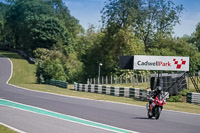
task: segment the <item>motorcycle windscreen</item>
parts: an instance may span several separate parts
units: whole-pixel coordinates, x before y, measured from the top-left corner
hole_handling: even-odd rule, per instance
[[[163,99],[163,95],[162,94],[158,94],[157,97],[160,101]]]

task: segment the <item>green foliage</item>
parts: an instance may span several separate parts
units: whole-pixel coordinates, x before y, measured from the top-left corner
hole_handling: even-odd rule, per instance
[[[37,64],[37,74],[38,80],[42,75],[42,79],[43,77],[45,81],[46,80],[52,79],[59,80],[66,81],[66,80],[71,83],[75,81],[79,81],[81,79],[83,66],[82,62],[79,61],[76,53],[71,53],[67,55],[64,55],[61,51],[57,50],[50,50],[43,48],[39,48],[34,51],[34,53],[36,58],[38,59]],[[39,79],[38,81],[40,81]]]
[[[64,30],[62,26],[60,25],[59,21],[53,18],[46,18],[48,19],[41,20],[32,28],[30,33],[32,36],[31,35],[32,39],[31,49],[33,50],[39,47],[44,48],[49,48],[58,43],[60,39],[61,40],[64,40]]]
[[[186,96],[188,91],[190,90],[187,89],[182,89],[184,90],[178,93],[182,96]]]
[[[13,47],[23,49],[27,43],[27,42],[31,41],[30,38],[31,38],[30,34],[30,30],[33,26],[37,24],[38,22],[37,20],[43,16],[51,16],[53,15],[53,11],[47,3],[46,3],[42,0],[18,0],[12,5],[11,6],[6,14],[6,26],[12,30],[12,36],[13,36],[15,40],[13,41],[15,42]]]
[[[100,62],[104,65],[100,68],[102,68],[102,72],[101,75],[107,75],[111,73],[115,73],[120,70],[119,69],[119,59],[120,55],[130,55],[141,54],[145,54],[144,49],[144,44],[134,36],[134,35],[128,28],[126,29],[121,29],[117,32],[112,34],[107,30],[103,32],[99,32],[95,33],[95,31],[92,35],[92,38],[90,38],[90,34],[86,35],[88,41],[90,45],[89,46],[85,53],[82,57],[83,58],[82,60],[84,64],[84,68],[85,76],[88,77],[96,77],[98,74],[98,66]]]
[[[42,48],[40,48],[34,51],[34,53],[36,58],[38,59],[37,64],[37,69],[36,76],[39,78],[41,78],[41,75],[44,80],[56,79],[54,80],[57,80],[66,81],[67,77],[62,63],[65,59],[60,51],[54,50],[50,50]]]
[[[119,57],[122,55],[130,55],[145,54],[144,48],[144,44],[138,39],[136,38],[132,32],[128,29],[121,29],[113,35],[111,37],[109,33],[106,33],[101,43],[101,44],[104,49],[100,49],[102,50],[99,52],[103,52],[103,56],[101,60],[102,60],[105,65],[106,69],[107,69],[111,72],[115,72],[119,65]]]
[[[75,49],[79,57],[81,57],[81,56],[86,54],[86,51],[90,49],[95,45],[100,42],[98,41],[100,40],[102,35],[104,34],[96,31],[96,27],[94,25],[90,25],[88,29],[86,31],[82,31],[80,35],[80,36],[77,37],[77,46],[76,44]]]
[[[141,0],[108,0],[107,2],[106,0],[106,5],[104,7],[101,12],[102,14],[102,22],[104,25],[105,26],[109,27],[122,28],[132,25],[134,25],[135,21],[136,17],[137,18],[139,10],[140,10],[141,2]]]
[[[26,52],[30,55],[36,57],[38,61],[37,68],[37,77],[40,78],[41,76],[45,79],[67,80],[68,82],[79,81],[86,81],[87,78],[92,78],[97,77],[98,73],[99,63],[104,64],[101,68],[101,75],[133,73],[131,71],[123,71],[119,69],[119,57],[122,55],[143,55],[147,54],[152,55],[175,56],[190,56],[190,71],[195,72],[200,69],[200,54],[197,48],[199,48],[200,25],[199,23],[192,37],[174,38],[171,37],[173,28],[179,21],[183,8],[181,4],[177,6],[170,0],[109,0],[105,2],[105,7],[101,10],[102,18],[103,28],[97,30],[93,24],[84,32],[77,19],[70,15],[70,12],[68,8],[62,0],[7,0],[9,4],[8,5],[0,3],[0,7],[2,10],[0,12],[0,45],[4,48],[13,48],[22,50]],[[139,74],[141,71],[137,71]]]
[[[183,97],[186,97],[187,93],[189,90],[188,89],[184,89],[178,93],[180,94],[176,96],[172,96],[168,99],[166,100],[169,102],[184,102]]]
[[[200,57],[199,59],[200,54],[196,48],[197,47],[195,47],[187,42],[185,39],[177,39],[166,37],[167,38],[160,37],[158,38],[156,38],[155,41],[152,42],[152,46],[153,47],[149,48],[149,54],[152,55],[170,56],[189,56],[190,58],[190,70],[191,72],[195,72],[199,70],[200,66]]]
[[[72,45],[76,42],[75,39],[81,28],[76,19],[70,15],[68,8],[64,4],[61,0],[47,0],[49,1],[43,0],[16,0],[11,4],[9,9],[6,14],[6,29],[10,30],[6,37],[11,39],[5,39],[10,41],[9,43],[13,48],[22,49],[27,52],[31,54],[34,49],[41,48],[50,48],[54,45]]]
[[[168,100],[167,98],[167,102],[181,102],[181,95],[176,95],[178,96],[171,96]]]
[[[79,61],[76,54],[74,53],[70,53],[67,58],[66,62],[64,66],[67,72],[68,82],[72,82],[71,83],[74,81],[79,82],[77,81],[81,81],[82,77],[83,65],[83,63]]]
[[[155,37],[159,35],[171,35],[173,28],[176,24],[180,22],[180,14],[182,13],[183,9],[182,5],[176,6],[175,5],[172,0],[145,0],[145,2],[144,2],[138,18],[137,17],[138,20],[135,31],[136,31],[136,36],[137,36],[141,39],[142,39],[145,45],[146,51],[147,51],[150,46],[152,39],[153,41]]]
[[[101,46],[101,41],[102,41],[105,34],[101,32],[96,32],[94,27],[91,26],[88,30],[79,37],[79,42],[77,48],[78,49],[77,52],[78,56],[83,64],[83,73],[85,80],[85,82],[88,77],[95,77],[98,70],[98,64],[103,58],[105,54],[102,53],[104,49],[104,52],[106,49]]]
[[[39,48],[35,50],[34,49],[34,54],[37,59],[41,60],[52,59],[53,60],[60,59],[64,61],[65,59],[65,58],[61,52],[57,50],[50,50],[43,48]]]
[[[189,41],[191,42],[197,47],[200,52],[200,22],[199,22],[196,27],[195,31],[192,35],[192,39]]]
[[[64,69],[60,61],[58,60],[53,60],[48,59],[44,60],[41,64],[42,65],[38,65],[37,70],[38,73],[42,74],[42,78],[43,77],[45,81],[48,80],[53,79],[57,80],[66,81],[66,75],[64,71]]]
[[[3,45],[2,42],[5,35],[4,36],[4,31],[5,19],[5,15],[8,9],[8,5],[4,4],[5,3],[0,2],[0,10],[1,8],[0,13],[0,45]]]
[[[5,14],[1,13],[0,16],[1,17],[2,14],[6,21],[4,30],[6,30],[6,34],[4,39],[4,43],[10,48],[13,48],[23,50],[32,56],[34,52],[34,55],[37,59],[37,72],[36,74],[39,80],[42,77],[44,80],[51,79],[61,80],[66,81],[66,79],[71,81],[77,79],[79,71],[74,71],[77,69],[82,70],[82,63],[78,60],[77,55],[74,51],[78,49],[77,40],[77,36],[82,29],[80,25],[78,24],[78,20],[71,16],[69,10],[65,5],[62,0],[8,0],[9,7]],[[2,25],[0,18],[0,25]]]
[[[56,14],[56,18],[59,19],[63,26],[64,26],[65,30],[65,36],[67,36],[68,41],[64,43],[69,44],[76,43],[77,34],[79,34],[82,29],[83,28],[79,25],[79,21],[77,19],[70,15],[70,12],[68,8],[63,1],[64,0],[48,0],[48,1],[54,10],[55,14]]]
[[[159,34],[171,34],[172,32],[173,27],[179,22],[180,13],[181,13],[183,9],[182,5],[178,6],[175,6],[173,2],[170,0],[127,0],[109,0],[106,4],[102,11],[102,23],[108,27],[114,27],[111,32],[127,27],[131,27],[136,36],[144,42],[146,50],[147,50],[155,36]]]

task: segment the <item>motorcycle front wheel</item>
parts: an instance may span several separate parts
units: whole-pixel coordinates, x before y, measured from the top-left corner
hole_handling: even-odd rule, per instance
[[[161,111],[162,110],[161,107],[156,107],[155,110],[155,119],[159,119]]]

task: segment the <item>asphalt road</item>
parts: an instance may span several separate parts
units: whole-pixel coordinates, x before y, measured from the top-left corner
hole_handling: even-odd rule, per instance
[[[77,98],[64,96],[55,95],[44,93],[37,92],[24,89],[16,87],[6,84],[6,82],[9,78],[11,71],[11,65],[8,59],[1,57],[0,60],[0,98],[6,99],[12,101],[45,109],[56,112],[89,120],[121,128],[143,133],[167,133],[171,132],[176,133],[199,133],[200,129],[200,115],[169,111],[163,110],[159,119],[160,120],[148,119],[146,113],[146,109],[143,107],[129,105],[109,102]],[[0,113],[0,122],[7,122],[8,118],[4,116],[6,116],[9,114],[15,114],[16,109],[11,109],[7,107],[6,109],[0,108],[0,112],[5,112],[4,114]],[[76,132],[88,132],[88,128],[79,124],[73,124],[69,125],[71,129],[76,128]],[[27,116],[25,111],[18,111],[19,115],[25,120]],[[18,124],[18,117],[10,121],[14,127]],[[48,120],[44,123],[51,125],[55,118],[51,120]],[[36,122],[29,122],[28,127],[32,127]],[[38,114],[38,118],[34,121],[40,121],[40,117],[45,117]],[[101,132],[103,133],[107,131],[98,129],[98,131],[92,131],[95,132]],[[31,118],[33,117],[29,117],[30,121],[32,121]],[[62,127],[58,125],[58,129]],[[83,127],[87,128],[84,131]],[[63,123],[67,123],[64,120]],[[20,129],[20,126],[16,126]],[[73,131],[70,130],[66,132]],[[40,124],[37,125],[40,126]]]
[[[16,109],[0,105],[0,113],[1,111],[0,117],[0,121],[2,121],[6,124],[17,129],[19,129],[24,132],[31,133],[75,133],[80,133],[80,131],[87,133],[103,133],[101,132],[109,133],[113,133],[108,131],[100,129],[82,125],[75,123],[70,122],[58,119],[51,117],[46,116],[33,113],[26,111]]]

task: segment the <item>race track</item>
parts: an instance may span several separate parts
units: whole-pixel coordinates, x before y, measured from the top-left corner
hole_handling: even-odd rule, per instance
[[[4,57],[0,57],[0,99],[8,100],[26,105],[28,105],[70,116],[75,116],[75,117],[111,126],[122,129],[129,130],[137,132],[146,133],[170,133],[168,132],[177,133],[200,133],[200,115],[179,112],[169,111],[163,110],[159,120],[147,119],[146,110],[144,107],[135,106],[131,105],[86,99],[57,95],[33,91],[17,87],[7,84],[7,82],[11,74],[11,63],[8,59]],[[8,106],[4,106],[0,105],[0,122],[1,122],[16,128],[25,132],[35,133],[42,132],[55,133],[55,131],[60,133],[64,132],[75,133],[92,133],[96,132],[98,133],[113,132],[108,130],[94,127],[82,124],[43,115],[36,113],[30,111],[22,110]]]

